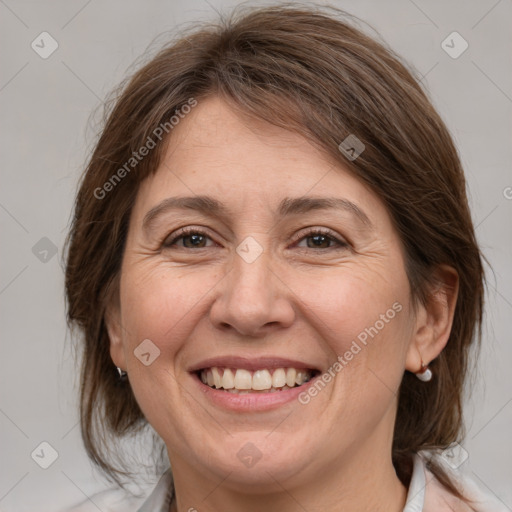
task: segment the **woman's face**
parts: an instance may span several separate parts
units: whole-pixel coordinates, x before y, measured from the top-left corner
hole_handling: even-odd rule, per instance
[[[229,482],[256,487],[272,479],[297,483],[333,471],[363,455],[389,457],[399,386],[412,350],[411,340],[416,329],[400,242],[386,209],[378,197],[346,170],[331,161],[300,136],[264,123],[240,119],[220,98],[204,100],[174,128],[168,150],[158,170],[141,185],[132,213],[120,278],[120,302],[108,320],[113,361],[128,372],[130,384],[147,419],[166,443],[172,466],[186,474],[199,473],[217,483],[229,473]]]

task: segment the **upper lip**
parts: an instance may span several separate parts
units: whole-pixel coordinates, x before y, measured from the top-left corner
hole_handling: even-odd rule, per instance
[[[250,358],[235,356],[220,356],[202,360],[188,368],[188,372],[194,372],[208,368],[217,367],[243,369],[255,371],[261,369],[292,368],[301,369],[318,370],[318,368],[310,363],[286,358],[267,356],[269,357],[260,357]]]

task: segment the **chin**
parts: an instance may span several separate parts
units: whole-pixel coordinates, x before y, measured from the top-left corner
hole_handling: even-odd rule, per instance
[[[258,493],[268,492],[270,486],[275,487],[277,482],[284,482],[308,470],[315,459],[315,449],[310,449],[314,453],[304,450],[302,442],[288,434],[277,435],[268,430],[230,437],[228,442],[217,444],[213,449],[209,458],[201,462],[202,468],[207,468],[210,473],[218,474],[222,478],[226,478],[226,483],[236,485],[239,491],[242,485],[247,492]],[[283,436],[287,436],[288,442],[283,442]],[[227,433],[225,441],[229,438]],[[298,446],[302,447],[299,451]]]

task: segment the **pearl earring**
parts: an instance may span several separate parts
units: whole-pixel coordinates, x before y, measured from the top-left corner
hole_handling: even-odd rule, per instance
[[[127,376],[127,372],[118,367],[116,367],[119,375],[119,379],[122,381],[126,380]]]
[[[421,363],[421,369],[420,371],[416,373],[416,377],[423,382],[427,382],[431,380],[433,375],[431,370],[429,369],[428,365],[425,365],[422,360]]]

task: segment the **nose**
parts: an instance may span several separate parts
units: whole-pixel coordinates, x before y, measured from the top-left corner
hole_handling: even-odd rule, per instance
[[[289,327],[295,319],[295,311],[292,305],[292,292],[269,257],[264,251],[256,260],[249,263],[237,254],[234,253],[232,267],[219,286],[217,296],[210,310],[210,319],[214,326],[224,331],[232,329],[242,336],[263,337],[273,331]]]

